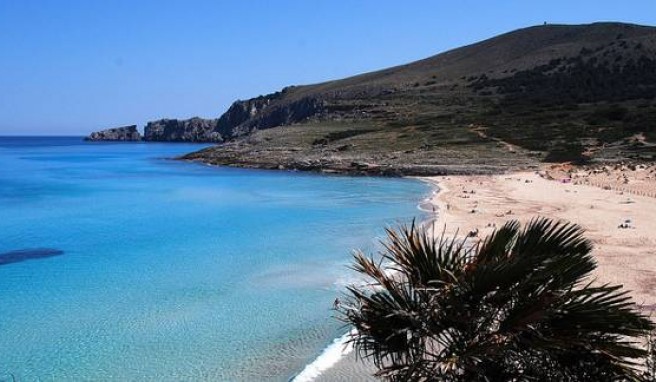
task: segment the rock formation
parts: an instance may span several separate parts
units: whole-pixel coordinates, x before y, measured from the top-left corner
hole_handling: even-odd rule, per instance
[[[305,97],[289,102],[283,96],[287,93],[287,88],[282,91],[244,101],[236,101],[231,106],[218,120],[217,131],[226,139],[237,137],[259,130],[302,122],[312,117],[318,117],[324,110],[324,102],[317,97]]]
[[[187,120],[169,119],[164,119],[148,122],[144,129],[144,140],[149,141],[191,142],[219,142],[223,141],[223,137],[216,130],[218,119],[204,119],[195,117]]]
[[[321,114],[324,108],[324,103],[320,99],[311,97],[301,98],[292,102],[275,102],[281,99],[285,91],[283,91],[243,101],[239,100],[233,103],[227,111],[218,119],[206,119],[195,117],[187,120],[169,119],[164,119],[148,122],[144,130],[144,141],[205,142],[222,142],[260,130],[283,125],[288,125],[304,121],[311,117],[315,117]]]
[[[91,133],[85,140],[92,141],[137,141],[141,140],[141,135],[138,131],[136,125],[131,125],[120,127],[107,129]]]

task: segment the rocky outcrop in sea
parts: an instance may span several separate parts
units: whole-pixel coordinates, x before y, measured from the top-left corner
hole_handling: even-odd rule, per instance
[[[324,103],[321,99],[307,97],[292,101],[279,102],[285,93],[284,89],[283,91],[242,101],[235,101],[226,112],[217,119],[205,119],[197,117],[185,120],[173,119],[164,119],[148,122],[144,130],[144,141],[191,142],[224,142],[256,131],[278,126],[294,124],[319,115],[324,109]]]
[[[144,140],[149,141],[188,142],[223,142],[223,137],[217,130],[217,119],[206,119],[195,117],[187,120],[169,119],[164,119],[148,122],[144,129]]]
[[[115,128],[111,128],[91,133],[90,135],[85,138],[85,140],[92,141],[140,141],[142,137],[138,130],[136,125],[130,125],[128,126],[119,127]]]

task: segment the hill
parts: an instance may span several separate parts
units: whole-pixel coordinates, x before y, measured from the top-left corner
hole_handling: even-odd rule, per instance
[[[490,172],[519,167],[528,168],[542,161],[589,161],[652,160],[656,158],[656,28],[618,23],[596,23],[587,25],[548,25],[525,28],[402,66],[319,84],[288,87],[279,92],[235,103],[218,119],[207,120],[202,134],[194,133],[195,140],[223,141],[220,145],[183,157],[215,164],[359,173],[422,175],[450,172]],[[167,136],[152,134],[146,127],[146,140],[167,140]]]

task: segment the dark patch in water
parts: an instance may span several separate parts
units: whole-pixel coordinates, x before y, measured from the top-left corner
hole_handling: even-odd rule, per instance
[[[0,253],[0,266],[25,261],[45,258],[63,255],[64,251],[56,249],[48,248],[34,248],[32,249],[26,249],[16,250]]]

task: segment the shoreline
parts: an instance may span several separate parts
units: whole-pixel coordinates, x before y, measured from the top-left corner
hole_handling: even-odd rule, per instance
[[[457,234],[461,238],[474,233],[468,240],[477,240],[485,237],[508,220],[516,219],[524,223],[537,216],[544,216],[576,223],[586,230],[585,236],[594,243],[593,255],[598,264],[594,280],[599,283],[621,284],[646,315],[656,311],[656,213],[656,164],[642,169],[634,169],[615,166],[592,171],[551,166],[532,172],[512,172],[494,175],[459,175],[420,177],[413,177],[431,185],[433,189],[430,196],[419,201],[418,208],[429,216],[420,225],[451,237]],[[341,381],[377,381],[370,375],[375,368],[345,353],[336,364],[312,380],[320,382]]]
[[[351,176],[372,176],[388,178],[413,178],[452,175],[461,175],[465,176],[478,175],[490,175],[503,173],[509,169],[517,171],[526,170],[538,167],[534,164],[523,166],[493,166],[462,164],[464,165],[446,164],[378,164],[373,161],[357,161],[343,160],[324,161],[316,159],[290,158],[283,161],[277,160],[245,160],[236,156],[225,158],[209,157],[205,155],[205,150],[214,148],[212,146],[179,156],[173,159],[182,161],[199,163],[210,166],[221,166],[246,169],[303,172],[317,174]]]
[[[355,357],[348,357],[353,353],[354,349],[352,345],[346,345],[348,333],[334,339],[312,362],[308,364],[297,374],[290,378],[290,382],[304,382],[357,381],[365,382],[378,380],[371,376],[375,369],[372,364],[367,364]],[[426,217],[419,222],[419,227],[426,228],[437,221],[439,216],[439,207],[435,204],[434,199],[444,188],[435,181],[429,178],[415,177],[405,177],[420,181],[430,186],[430,192],[422,197],[417,204],[417,209],[425,213]]]
[[[595,274],[597,282],[623,285],[637,303],[646,311],[656,311],[656,241],[656,198],[644,190],[656,190],[656,166],[641,170],[616,169],[590,176],[575,171],[566,176],[560,171],[520,172],[492,176],[434,177],[429,179],[439,183],[443,190],[432,198],[440,212],[435,225],[449,237],[458,232],[459,237],[470,236],[469,241],[484,238],[509,220],[517,220],[524,223],[537,216],[545,216],[578,224],[586,230],[585,235],[594,244],[593,255],[598,264]],[[638,191],[627,192],[609,185],[614,182],[624,184],[625,191],[630,186]],[[590,177],[604,178],[598,182],[604,186],[591,185],[586,182]]]

